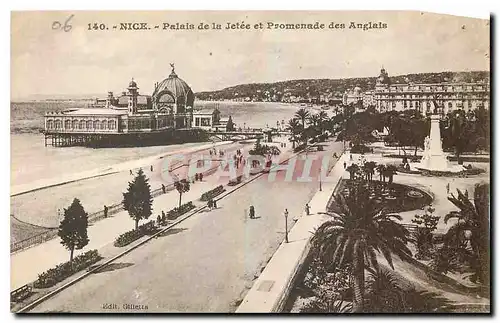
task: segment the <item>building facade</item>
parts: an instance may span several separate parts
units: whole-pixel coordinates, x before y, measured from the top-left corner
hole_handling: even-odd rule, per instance
[[[45,118],[45,131],[51,133],[126,133],[159,131],[167,129],[183,129],[191,127],[193,119],[192,115],[194,102],[194,94],[186,82],[179,78],[172,65],[172,71],[168,78],[156,84],[151,96],[140,94],[138,85],[134,80],[130,81],[127,91],[116,97],[109,91],[106,99],[97,99],[94,105],[88,108],[77,109],[54,113],[46,113]]]
[[[465,110],[466,112],[481,107],[489,109],[490,91],[490,84],[486,82],[466,83],[445,83],[423,84],[414,84],[409,82],[405,84],[392,84],[389,76],[385,69],[382,68],[373,93],[376,108],[379,112],[394,111],[403,111],[409,109],[417,109],[424,115],[435,113],[440,113],[444,114],[459,109]]]

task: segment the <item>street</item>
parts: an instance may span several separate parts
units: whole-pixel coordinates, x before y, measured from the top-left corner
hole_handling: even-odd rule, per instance
[[[280,243],[284,238],[284,208],[289,209],[288,228],[293,226],[293,220],[303,214],[305,205],[318,189],[318,182],[276,181],[270,183],[267,173],[217,202],[217,209],[196,214],[158,238],[124,256],[98,273],[92,275],[36,307],[31,312],[228,312],[233,312]],[[342,143],[329,143],[330,147],[323,152],[313,153],[319,155],[341,153]],[[250,204],[254,206],[256,219],[250,220],[247,215]],[[313,171],[319,168],[320,162],[312,164]],[[138,309],[125,309],[123,305],[130,305]],[[304,164],[297,162],[297,168]]]

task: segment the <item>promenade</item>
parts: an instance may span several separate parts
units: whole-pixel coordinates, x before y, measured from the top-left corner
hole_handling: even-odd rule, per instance
[[[294,226],[294,220],[302,215],[305,203],[309,202],[318,189],[318,181],[309,182],[273,180],[269,178],[272,174],[263,174],[218,201],[218,208],[211,211],[199,213],[189,218],[163,236],[150,242],[117,260],[117,268],[94,274],[36,307],[33,312],[59,311],[84,312],[106,311],[101,307],[106,303],[117,303],[121,308],[110,312],[131,312],[122,308],[122,304],[134,304],[148,306],[147,312],[234,312],[241,301],[284,237],[285,219],[282,212],[287,207],[290,214],[288,221],[289,228]],[[330,148],[323,152],[313,153],[318,155],[331,154],[335,150],[339,155],[341,144],[331,143]],[[257,219],[250,220],[247,215],[250,204],[255,207]],[[314,163],[311,168],[319,168],[320,163]],[[305,164],[299,164],[299,173]]]
[[[39,180],[24,184],[17,185],[11,187],[10,194],[11,197],[46,188],[91,178],[98,177],[120,172],[137,169],[141,167],[149,167],[149,165],[156,164],[158,160],[170,155],[183,154],[189,154],[215,147],[219,147],[233,143],[232,141],[226,141],[222,142],[201,144],[197,146],[182,148],[148,157],[136,160],[133,160],[100,168],[87,171],[68,174],[53,178]]]

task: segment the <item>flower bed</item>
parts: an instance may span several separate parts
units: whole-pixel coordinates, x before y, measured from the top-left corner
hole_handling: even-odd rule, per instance
[[[361,154],[373,152],[373,149],[364,145],[354,145],[350,150],[351,153],[361,153]]]
[[[195,207],[191,201],[187,203],[186,203],[167,212],[167,218],[170,220],[174,220],[178,218],[180,216],[186,213],[195,208]]]
[[[116,247],[121,247],[125,246],[138,239],[144,236],[144,235],[148,235],[156,233],[158,229],[155,224],[154,219],[140,226],[136,229],[126,232],[122,234],[115,240],[114,245]]]
[[[384,183],[379,181],[374,180],[366,183],[372,192],[372,198],[375,199],[385,207],[387,212],[393,212],[397,213],[402,212],[421,209],[423,207],[432,203],[433,197],[427,193],[417,188],[401,184],[393,183]],[[351,180],[341,179],[338,185],[337,193],[338,192],[345,195],[348,194],[348,187]],[[338,212],[338,207],[332,198],[328,206],[328,210],[332,212]]]
[[[84,269],[97,262],[102,259],[97,250],[94,249],[86,252],[74,258],[72,262],[66,262],[58,265],[54,268],[52,268],[38,275],[38,279],[34,283],[34,288],[46,288],[51,287],[69,277],[75,273]]]
[[[208,201],[226,191],[222,185],[220,185],[214,189],[207,192],[203,193],[200,200],[203,201]]]
[[[457,173],[449,172],[438,171],[424,170],[421,171],[421,175],[425,176],[450,177],[456,177],[461,178],[476,175],[478,175],[486,172],[484,169],[472,167],[471,168],[467,168],[463,171]]]
[[[228,183],[229,186],[234,186],[240,184],[242,180],[242,175],[240,175],[235,178],[231,179]],[[261,168],[257,168],[259,172],[253,173],[252,172],[253,168],[250,172],[251,175],[261,172],[262,170]]]

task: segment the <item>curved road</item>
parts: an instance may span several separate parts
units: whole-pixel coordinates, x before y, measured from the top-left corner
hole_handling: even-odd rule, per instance
[[[302,215],[305,205],[318,189],[318,182],[278,181],[270,182],[267,173],[217,202],[218,209],[197,214],[181,223],[163,236],[153,240],[121,258],[100,272],[92,275],[36,307],[30,312],[227,312],[233,312],[284,237],[284,207],[289,208],[289,228],[293,223],[293,218]],[[342,143],[330,143],[325,152],[312,153],[316,155],[332,154],[335,150],[339,156],[342,149]],[[244,215],[250,205],[254,205],[258,219],[251,220]],[[125,304],[132,304],[136,309],[123,308]],[[300,170],[304,163],[299,161],[296,168]],[[313,163],[313,169],[318,169],[320,162]]]

